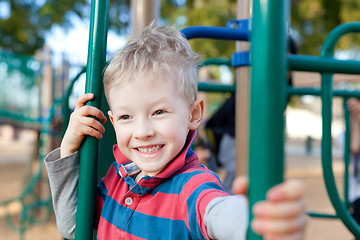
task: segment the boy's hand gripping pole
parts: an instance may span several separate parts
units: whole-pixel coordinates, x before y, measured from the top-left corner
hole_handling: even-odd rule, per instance
[[[91,105],[100,109],[103,92],[103,86],[102,82],[103,72],[106,60],[106,50],[107,40],[108,22],[109,0],[91,0],[91,8],[89,41],[86,76],[86,83],[85,92],[94,94],[94,99],[87,104]],[[98,139],[91,137],[86,137],[81,148],[79,180],[75,235],[76,240],[89,240],[93,239],[94,212],[95,207],[97,172],[98,148]]]

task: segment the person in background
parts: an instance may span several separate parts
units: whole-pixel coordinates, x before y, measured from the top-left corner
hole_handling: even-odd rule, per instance
[[[354,219],[360,224],[360,101],[355,98],[350,98],[347,102],[348,109],[350,113],[350,130],[351,128],[350,137],[350,150],[352,157],[352,167],[353,171],[351,175],[349,175],[349,201],[351,204],[350,211]]]

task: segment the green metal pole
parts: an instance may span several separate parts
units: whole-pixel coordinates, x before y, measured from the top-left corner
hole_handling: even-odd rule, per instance
[[[93,238],[93,231],[94,211],[96,190],[97,172],[98,146],[98,141],[92,137],[86,137],[81,150],[78,196],[75,234],[76,240],[89,240]],[[91,16],[88,53],[86,83],[85,91],[93,93],[95,97],[93,101],[89,102],[89,105],[100,108],[101,104],[103,88],[102,85],[102,75],[106,59],[106,46],[107,40],[108,18],[109,0],[93,0],[91,3]]]
[[[347,106],[347,102],[348,98],[343,98],[344,119],[345,124],[344,143],[344,200],[346,208],[349,208],[350,205],[349,200],[349,173],[350,153],[350,134],[351,130],[350,121],[350,114]]]
[[[62,135],[64,135],[70,119],[70,115],[71,113],[69,107],[69,99],[73,89],[74,85],[78,80],[82,74],[86,73],[86,67],[83,67],[78,74],[74,77],[70,83],[62,100],[63,104],[62,109],[63,118],[64,118]]]
[[[322,149],[322,162],[324,179],[326,188],[330,199],[335,209],[337,214],[347,228],[353,233],[356,238],[360,238],[360,229],[358,225],[349,213],[344,203],[339,196],[333,172],[332,163],[332,137],[331,133],[332,113],[332,99],[333,95],[332,90],[332,74],[327,73],[323,73],[321,81],[322,89],[322,110],[323,126]],[[340,25],[331,32],[325,41],[321,50],[320,55],[326,58],[330,58],[332,57],[335,45],[340,37],[348,33],[360,32],[360,22],[358,23],[353,23]]]
[[[299,88],[289,87],[288,90],[288,94],[291,95],[300,95],[298,96],[307,95],[320,96],[321,94],[321,89],[319,88]],[[333,96],[340,97],[348,98],[351,97],[355,97],[360,98],[360,91],[356,91],[352,90],[351,91],[345,90],[333,90]]]
[[[290,55],[286,58],[288,59],[289,69],[297,71],[316,72],[339,73],[356,74],[360,74],[360,65],[359,61],[353,60],[343,60],[331,58],[325,58],[322,56],[295,55],[294,55]]]
[[[249,177],[250,181],[249,190],[249,205],[251,210],[255,202],[265,199],[266,193],[269,188],[279,183],[283,180],[284,163],[284,132],[283,134],[284,124],[283,113],[285,105],[286,63],[286,6],[285,1],[257,0],[253,2],[253,13],[251,41],[251,62],[250,104],[249,165]],[[248,234],[248,239],[253,240],[262,238],[249,229]],[[250,220],[252,220],[252,214],[250,214]]]

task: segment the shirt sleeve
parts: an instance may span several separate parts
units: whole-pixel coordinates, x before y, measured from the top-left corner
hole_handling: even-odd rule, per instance
[[[214,199],[207,205],[205,212],[204,221],[207,228],[208,235],[211,239],[224,240],[245,240],[248,226],[248,206],[246,197],[241,195],[236,195],[232,196],[219,197]]]
[[[57,148],[46,156],[44,161],[47,169],[52,197],[53,204],[58,230],[63,237],[69,239],[74,239],[75,233],[76,214],[79,170],[79,152],[77,152],[64,158],[60,158],[60,148]]]
[[[218,178],[216,174],[209,171],[196,171],[198,170],[185,174],[184,181],[180,195],[180,205],[183,209],[183,213],[185,217],[188,228],[190,232],[192,238],[197,239],[210,239],[206,226],[204,219],[206,208],[211,201],[219,197],[229,196],[229,194],[224,191]]]

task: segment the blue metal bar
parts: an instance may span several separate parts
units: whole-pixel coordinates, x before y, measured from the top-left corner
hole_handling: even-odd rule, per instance
[[[248,41],[249,39],[249,31],[239,29],[235,29],[223,27],[200,26],[199,26],[191,26],[193,27],[189,27],[182,30],[181,31],[187,39],[202,38],[206,38],[223,40],[227,40]]]

